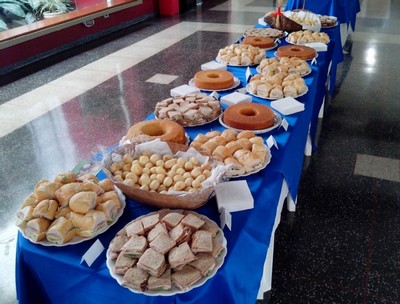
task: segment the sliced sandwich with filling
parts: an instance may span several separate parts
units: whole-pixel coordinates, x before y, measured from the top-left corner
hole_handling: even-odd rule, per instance
[[[131,288],[135,290],[145,291],[146,290],[147,282],[149,275],[147,272],[137,267],[133,267],[128,270],[125,274],[123,278],[122,286],[127,286],[125,287]]]
[[[139,259],[137,263],[137,267],[147,272],[151,275],[156,277],[160,277],[165,271],[167,266],[165,260],[165,256],[162,254],[151,248],[148,248]]]
[[[189,289],[192,285],[199,281],[202,277],[200,271],[193,267],[188,265],[185,265],[182,269],[175,272],[171,275],[171,278],[173,285],[184,291]]]

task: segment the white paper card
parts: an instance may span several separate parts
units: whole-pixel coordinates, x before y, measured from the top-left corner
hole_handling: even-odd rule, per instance
[[[93,263],[100,255],[104,250],[105,249],[101,242],[100,242],[98,238],[93,244],[86,252],[83,256],[81,260],[81,265],[84,260],[90,268]]]
[[[267,25],[264,19],[264,17],[262,17],[258,19],[258,24],[265,26]]]
[[[216,188],[216,199],[219,210],[225,209],[229,212],[233,212],[251,209],[254,208],[254,200],[250,190],[248,186],[247,181],[243,180],[239,180],[237,181],[232,181],[226,182],[219,184]]]
[[[236,91],[243,94],[244,94],[248,93],[247,92],[246,88],[241,88],[237,90]]]
[[[291,97],[284,97],[286,98],[279,99],[271,102],[271,108],[275,109],[276,110],[285,115],[289,115],[303,111],[304,111],[304,104]]]
[[[201,70],[227,70],[227,66],[221,63],[219,63],[215,61],[211,61],[206,63],[205,63],[201,65]]]
[[[288,130],[289,124],[285,118],[283,118],[282,121],[281,125],[284,129],[286,132]]]
[[[199,93],[200,91],[199,89],[188,85],[181,85],[181,86],[171,89],[170,94],[172,97],[183,96],[193,93]]]
[[[267,145],[270,150],[274,145],[277,149],[279,149],[278,145],[275,139],[271,134],[267,139],[266,142]]]
[[[220,102],[224,105],[231,106],[229,105],[234,105],[239,103],[252,102],[252,99],[249,95],[237,92],[233,92],[233,93],[225,95],[226,96],[221,97]]]
[[[315,57],[313,60],[312,58],[311,65],[316,65],[317,64],[317,60]]]
[[[307,43],[304,45],[312,48],[313,48],[318,52],[323,52],[327,51],[327,45],[325,43],[319,42],[309,42],[311,43]]]
[[[232,220],[231,215],[228,211],[223,208],[220,211],[220,217],[221,229],[223,229],[225,225],[227,226],[229,230],[231,230],[232,224]]]
[[[249,83],[252,76],[252,75],[251,71],[249,67],[247,67],[246,72],[246,82]]]

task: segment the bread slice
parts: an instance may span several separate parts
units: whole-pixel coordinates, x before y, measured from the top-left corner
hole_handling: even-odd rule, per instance
[[[195,231],[199,229],[203,226],[205,222],[199,217],[191,213],[188,213],[181,221],[182,224],[187,227]]]
[[[129,240],[127,236],[125,235],[116,235],[112,240],[109,246],[110,253],[110,257],[113,259],[117,258],[117,257],[121,251],[121,250],[125,243]]]
[[[168,232],[166,228],[163,223],[158,223],[152,230],[151,229],[147,235],[147,240],[150,242],[154,240],[161,232],[165,232],[168,233]]]
[[[154,228],[159,221],[160,217],[160,214],[158,213],[154,213],[156,214],[149,215],[142,218],[141,219],[144,231],[147,232]]]
[[[188,265],[185,265],[181,270],[174,272],[171,276],[172,283],[181,290],[183,291],[187,290],[194,284],[202,278],[200,271],[193,267]]]
[[[195,260],[189,264],[197,269],[201,272],[202,276],[208,276],[210,272],[214,269],[217,263],[215,258],[209,254],[205,253],[199,253],[197,254],[196,255],[196,260]]]
[[[196,257],[191,250],[189,245],[186,241],[180,245],[171,249],[168,254],[168,261],[170,265],[171,268],[179,268],[195,260],[197,258]]]
[[[176,243],[169,235],[167,232],[162,232],[158,234],[158,236],[151,242],[150,242],[149,246],[157,251],[162,254],[166,254],[168,252],[174,247],[175,247]]]
[[[115,263],[115,267],[114,272],[117,274],[124,274],[137,263],[137,259],[128,256],[122,255],[124,254],[119,254],[117,258]]]
[[[181,223],[179,224],[171,230],[169,232],[170,237],[179,245],[185,242],[191,241],[190,240],[192,233],[191,229],[190,228],[185,226]]]
[[[177,212],[170,212],[162,218],[161,222],[167,225],[168,228],[171,229],[177,226],[180,222],[180,221],[186,216],[182,214]]]
[[[137,263],[137,267],[142,269],[149,273],[151,275],[156,277],[160,277],[164,272],[165,271],[167,266],[165,260],[165,256],[152,248],[148,248],[139,259]]]
[[[144,291],[146,290],[147,282],[149,275],[147,272],[137,267],[133,267],[128,270],[124,275],[122,285],[133,289],[138,290]]]
[[[142,222],[139,220],[135,220],[125,227],[125,231],[127,236],[140,235],[144,235],[144,230]]]
[[[157,291],[162,291],[169,290],[172,288],[171,275],[171,271],[172,270],[168,269],[158,278],[153,276],[150,276],[148,280],[147,285],[148,290]]]
[[[192,236],[191,250],[195,253],[204,252],[212,252],[213,248],[212,235],[211,233],[205,230],[197,230]]]
[[[142,256],[146,249],[148,244],[146,237],[142,236],[133,235],[123,246],[121,249],[122,254],[133,258],[138,258]]]

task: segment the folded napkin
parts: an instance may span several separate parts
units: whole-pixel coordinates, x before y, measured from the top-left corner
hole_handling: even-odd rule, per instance
[[[193,93],[199,93],[200,91],[200,90],[191,86],[187,85],[181,85],[181,86],[171,89],[170,94],[172,97],[183,96]]]
[[[227,70],[227,66],[223,64],[219,63],[215,61],[211,61],[206,63],[205,63],[201,65],[201,70]]]
[[[288,97],[280,99],[271,102],[271,108],[275,109],[276,110],[285,115],[290,115],[299,112],[304,111],[304,104],[291,97]]]
[[[309,42],[311,43],[307,43],[304,45],[312,48],[313,48],[318,52],[323,52],[327,51],[327,45],[325,43],[319,42]]]
[[[216,188],[216,198],[219,211],[222,207],[228,212],[233,212],[250,209],[254,208],[254,200],[247,183],[247,181],[243,180],[236,181],[232,181],[226,182],[219,184]]]
[[[221,104],[226,105],[228,106],[233,105],[240,103],[248,102],[252,102],[252,98],[249,95],[237,92],[233,92],[233,93],[225,95],[226,96],[221,97],[220,102],[221,100]]]

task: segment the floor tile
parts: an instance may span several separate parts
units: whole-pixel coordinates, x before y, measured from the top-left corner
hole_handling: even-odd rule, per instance
[[[400,182],[400,160],[386,158],[369,155],[358,154],[357,156],[354,174],[359,175],[393,181]]]
[[[145,81],[148,82],[163,84],[168,84],[177,79],[180,76],[173,75],[159,74],[155,74],[155,75]]]

